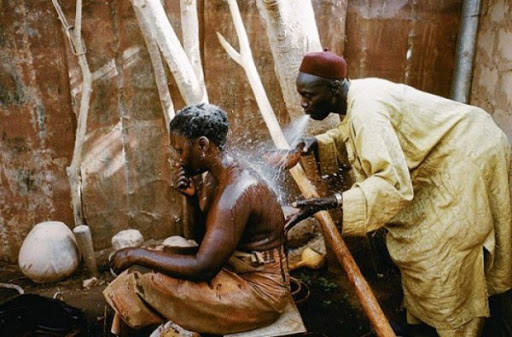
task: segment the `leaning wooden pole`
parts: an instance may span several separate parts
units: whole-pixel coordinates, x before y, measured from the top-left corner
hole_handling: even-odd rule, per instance
[[[182,29],[183,48],[193,68],[200,86],[207,97],[207,91],[205,85],[203,68],[202,67],[200,47],[199,30],[199,23],[197,5],[197,0],[180,0],[181,23]]]
[[[168,85],[167,78],[155,35],[156,34],[149,23],[146,20],[138,4],[135,0],[131,0],[132,5],[138,21],[140,29],[144,38],[153,68],[158,91],[163,112],[167,131],[169,132],[169,124],[175,115],[175,111]]]
[[[328,212],[322,211],[315,215],[322,227],[324,235],[334,251],[339,261],[345,269],[349,279],[356,289],[356,293],[361,302],[364,309],[378,336],[383,337],[396,337],[387,320],[372,290],[360,271]],[[271,137],[278,148],[290,148],[286,140],[267,97],[254,63],[247,36],[241,17],[236,0],[228,0],[229,6],[239,41],[240,49],[240,54],[218,33],[219,39],[226,51],[235,61],[243,67],[245,71],[266,124],[269,129]],[[316,190],[307,177],[301,166],[298,165],[289,170],[305,198],[318,197]]]
[[[193,68],[175,32],[168,19],[160,0],[132,0],[133,5],[137,7],[147,23],[149,27],[154,33],[157,44],[172,73],[182,97],[186,104],[190,105],[208,101],[208,99],[205,88],[200,85]]]

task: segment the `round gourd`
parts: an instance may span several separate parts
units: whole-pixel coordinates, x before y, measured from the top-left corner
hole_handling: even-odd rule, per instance
[[[74,273],[80,261],[80,256],[73,233],[64,223],[56,221],[49,221],[40,223],[33,227],[25,239],[21,247],[18,258],[18,263],[23,274],[36,283],[52,283],[63,279]]]

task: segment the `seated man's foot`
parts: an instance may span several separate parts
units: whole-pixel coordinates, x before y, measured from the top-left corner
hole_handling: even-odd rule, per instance
[[[160,326],[149,336],[152,337],[202,337],[197,333],[186,330],[177,324],[170,321]]]

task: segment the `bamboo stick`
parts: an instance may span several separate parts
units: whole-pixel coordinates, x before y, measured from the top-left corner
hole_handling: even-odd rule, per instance
[[[328,212],[322,211],[314,215],[322,227],[324,235],[334,251],[339,261],[347,273],[349,279],[356,289],[356,293],[378,336],[383,337],[396,337],[381,309],[369,285],[361,273],[351,254],[334,224]],[[242,22],[240,13],[236,0],[228,0],[229,6],[239,41],[240,53],[236,52],[222,36],[218,34],[219,40],[230,56],[243,67],[247,75],[261,112],[274,142],[278,148],[289,148],[262,85],[253,60],[246,32]],[[301,166],[297,165],[289,171],[305,198],[318,197],[316,190],[307,177]]]

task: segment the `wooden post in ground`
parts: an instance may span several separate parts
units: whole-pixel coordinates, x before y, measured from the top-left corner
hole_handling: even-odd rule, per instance
[[[366,313],[378,336],[383,337],[396,337],[379,305],[372,290],[360,271],[351,254],[327,211],[318,212],[315,216],[321,225],[326,239],[335,252],[338,259],[347,273],[349,279],[356,289],[356,293]],[[245,71],[266,124],[277,148],[285,149],[289,147],[276,118],[265,92],[260,78],[257,72],[241,17],[236,0],[228,0],[229,7],[231,12],[240,47],[240,54],[218,33],[219,40],[227,52]],[[310,182],[301,166],[297,165],[289,171],[306,199],[318,196],[315,188]]]

